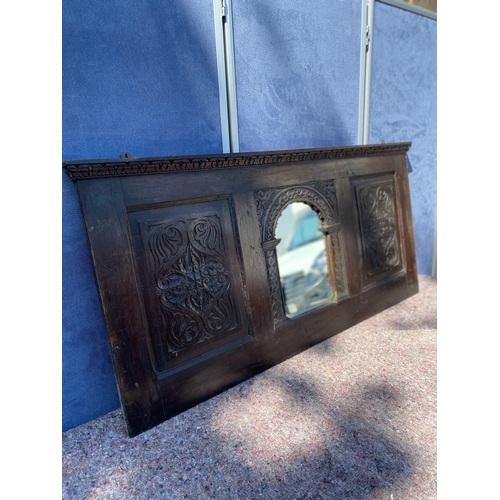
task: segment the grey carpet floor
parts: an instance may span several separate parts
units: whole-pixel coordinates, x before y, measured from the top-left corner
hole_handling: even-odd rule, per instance
[[[366,500],[437,499],[436,458],[436,391],[437,281],[429,276],[419,276],[419,294],[261,374],[132,439],[128,438],[120,409],[63,433],[62,481],[63,499],[270,499],[339,499]]]

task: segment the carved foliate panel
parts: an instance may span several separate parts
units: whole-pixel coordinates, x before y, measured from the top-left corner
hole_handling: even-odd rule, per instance
[[[360,222],[362,249],[364,264],[365,281],[369,282],[374,278],[384,274],[391,274],[401,269],[402,263],[396,209],[394,182],[390,180],[366,183],[356,186],[356,197]]]
[[[160,302],[165,323],[167,345],[169,353],[177,353],[197,344],[228,334],[238,325],[220,222],[217,216],[213,215],[151,226],[148,231],[147,242],[154,264],[156,293]]]
[[[175,207],[158,212],[163,215],[170,212],[170,216],[158,216],[155,211],[135,216],[137,225],[132,224],[140,238],[142,244],[136,244],[138,256],[145,261],[143,276],[147,317],[150,321],[152,348],[156,362],[156,366],[159,371],[202,354],[216,347],[226,339],[243,332],[246,323],[243,303],[240,267],[235,256],[233,228],[226,200],[195,205],[188,212]]]

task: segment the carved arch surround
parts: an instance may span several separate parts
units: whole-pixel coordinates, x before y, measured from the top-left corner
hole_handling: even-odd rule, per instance
[[[305,203],[315,211],[321,222],[322,229],[326,231],[328,227],[338,223],[338,213],[337,202],[334,185],[334,180],[316,183],[312,183],[296,186],[259,190],[254,193],[261,232],[262,244],[275,239],[275,232],[278,220],[285,208],[292,203],[299,202]]]
[[[327,243],[327,251],[333,258],[333,266],[329,265],[330,277],[336,301],[348,295],[344,247],[339,220],[337,199],[335,189],[334,180],[317,182],[285,187],[258,190],[254,192],[254,196],[260,228],[262,246],[265,254],[273,314],[275,325],[286,319],[284,300],[277,259],[276,248],[280,241],[276,239],[275,232],[278,221],[284,209],[292,203],[304,203],[313,209],[321,221],[321,230],[325,235]]]

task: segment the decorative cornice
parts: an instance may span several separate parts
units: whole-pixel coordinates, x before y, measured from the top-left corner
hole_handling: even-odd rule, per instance
[[[239,153],[205,156],[199,155],[187,157],[172,156],[167,157],[123,158],[117,159],[70,161],[64,162],[63,166],[72,180],[106,177],[155,174],[184,171],[201,171],[219,169],[240,168],[298,162],[305,162],[326,159],[405,153],[410,149],[411,142],[400,143],[358,146],[353,146],[300,150],[291,150],[256,153]]]

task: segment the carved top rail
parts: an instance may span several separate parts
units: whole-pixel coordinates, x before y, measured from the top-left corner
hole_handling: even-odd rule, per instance
[[[76,161],[66,161],[64,164],[71,179],[75,180],[89,178],[166,173],[184,171],[195,171],[259,166],[297,162],[309,162],[324,159],[405,153],[409,150],[412,142],[361,146],[352,146],[284,151],[276,151],[253,153],[239,153],[219,155],[197,155],[185,157],[172,156],[168,157],[155,157],[129,158]]]

